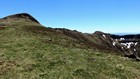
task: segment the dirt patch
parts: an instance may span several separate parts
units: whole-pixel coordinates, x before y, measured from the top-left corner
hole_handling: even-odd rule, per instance
[[[5,74],[15,66],[15,62],[12,61],[0,60],[0,75],[1,75]]]

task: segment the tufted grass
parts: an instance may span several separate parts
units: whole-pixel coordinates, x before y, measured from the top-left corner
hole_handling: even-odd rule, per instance
[[[74,40],[66,36],[58,35],[52,32],[53,31],[48,31],[45,33],[40,32],[44,29],[44,28],[37,24],[25,22],[16,22],[14,23],[6,26],[8,27],[0,30],[0,79],[140,79],[140,62],[138,62],[132,59],[126,58],[116,54],[100,52],[96,50],[90,49],[85,49],[77,43],[70,40]],[[38,29],[32,29],[29,27],[35,27]],[[72,45],[75,44],[74,46]]]

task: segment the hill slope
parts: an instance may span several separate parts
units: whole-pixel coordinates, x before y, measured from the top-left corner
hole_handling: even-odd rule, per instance
[[[59,79],[57,78],[64,79],[104,79],[114,78],[123,79],[139,79],[140,77],[140,70],[139,65],[140,67],[140,62],[135,61],[135,60],[120,56],[121,55],[113,54],[118,52],[113,49],[109,47],[106,47],[106,45],[111,46],[109,40],[107,41],[106,42],[104,38],[105,37],[97,37],[98,33],[96,33],[92,35],[88,34],[84,34],[80,32],[70,30],[66,29],[56,29],[43,27],[37,20],[29,18],[24,18],[27,17],[31,17],[31,15],[27,14],[18,14],[10,16],[0,19],[0,78],[3,79],[8,78],[17,79],[21,78],[22,79],[28,79],[32,78],[41,79]],[[103,41],[99,42],[102,38]],[[103,46],[101,43],[104,43]],[[108,52],[112,52],[113,53],[108,53]],[[109,35],[108,38],[110,37]]]

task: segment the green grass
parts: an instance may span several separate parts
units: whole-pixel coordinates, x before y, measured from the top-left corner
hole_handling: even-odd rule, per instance
[[[14,22],[14,23],[8,26],[4,29],[0,30],[0,79],[140,79],[140,62],[135,61],[135,60],[123,57],[120,56],[115,54],[96,51],[92,49],[85,49],[81,48],[79,44],[74,41],[71,42],[73,39],[66,36],[63,36],[51,31],[47,31],[45,34],[40,31],[44,29],[44,28],[37,24],[25,22],[24,23],[20,22]],[[73,46],[74,43],[78,47]],[[32,29],[29,27],[35,28],[37,29]]]

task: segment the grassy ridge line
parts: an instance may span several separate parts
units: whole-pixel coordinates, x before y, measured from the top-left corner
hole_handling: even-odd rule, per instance
[[[12,24],[7,26],[7,28],[0,30],[0,78],[3,79],[9,78],[16,79],[44,79],[95,79],[108,79],[112,78],[123,79],[139,79],[140,77],[140,63],[132,60],[133,59],[128,59],[120,56],[109,53],[107,53],[97,52],[97,51],[78,48],[74,48],[72,44],[72,46],[67,45],[74,39],[69,38],[66,36],[53,35],[56,33],[50,31],[45,34],[45,35],[40,32],[36,33],[32,32],[26,28],[31,27],[41,29],[40,25],[29,22],[21,22],[17,21],[19,22],[15,22]],[[50,39],[50,37],[53,42],[48,42]],[[43,41],[48,40],[47,43]],[[72,40],[67,40],[67,38]],[[66,40],[62,39],[65,38]],[[61,43],[56,43],[59,42]]]

